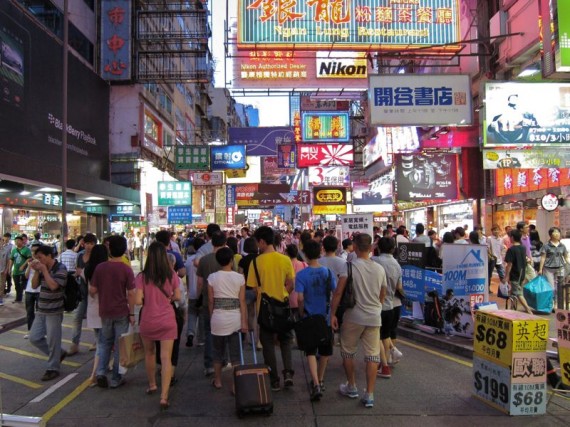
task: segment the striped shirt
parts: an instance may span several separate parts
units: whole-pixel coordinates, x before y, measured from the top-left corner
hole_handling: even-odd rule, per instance
[[[77,252],[68,249],[62,253],[60,259],[61,259],[61,263],[64,264],[68,272],[72,273],[76,271],[77,259],[79,254]]]
[[[56,261],[55,263],[49,271],[49,273],[54,280],[60,285],[56,290],[51,290],[48,286],[42,273],[40,275],[40,292],[38,304],[38,313],[47,314],[60,314],[64,312],[64,290],[67,280],[67,270],[64,264]]]

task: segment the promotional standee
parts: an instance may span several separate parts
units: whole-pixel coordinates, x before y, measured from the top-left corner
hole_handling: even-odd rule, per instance
[[[475,396],[492,406],[511,415],[536,415],[545,414],[547,401],[546,370],[546,350],[549,328],[547,319],[512,310],[499,310],[491,312],[478,311],[475,316],[473,372],[473,392]]]
[[[556,324],[559,361],[560,365],[560,373],[562,382],[565,386],[570,387],[570,311],[557,309],[556,312]]]

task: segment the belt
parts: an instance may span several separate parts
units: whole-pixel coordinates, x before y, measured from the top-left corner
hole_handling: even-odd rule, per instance
[[[214,301],[214,309],[229,310],[241,309],[240,308],[240,303],[239,299],[233,298],[215,298]]]

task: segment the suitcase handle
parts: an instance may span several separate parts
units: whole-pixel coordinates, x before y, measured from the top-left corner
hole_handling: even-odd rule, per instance
[[[241,365],[245,364],[244,358],[243,343],[242,344],[243,338],[243,334],[240,330],[239,333],[239,339],[240,355],[240,359]],[[256,353],[254,331],[249,331],[249,332],[252,345],[253,355],[254,364],[257,364],[257,357]]]

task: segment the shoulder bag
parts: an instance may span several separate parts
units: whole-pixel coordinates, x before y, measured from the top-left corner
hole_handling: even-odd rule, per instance
[[[352,270],[352,263],[347,261],[347,269],[348,273],[345,288],[342,295],[340,304],[344,309],[353,308],[356,304],[355,296],[354,292]]]
[[[294,325],[294,317],[289,304],[288,300],[283,302],[271,297],[264,293],[261,294],[259,313],[258,316],[258,324],[265,330],[275,333],[284,333],[290,331]],[[257,266],[256,259],[252,259],[258,287],[261,287],[260,278]]]

